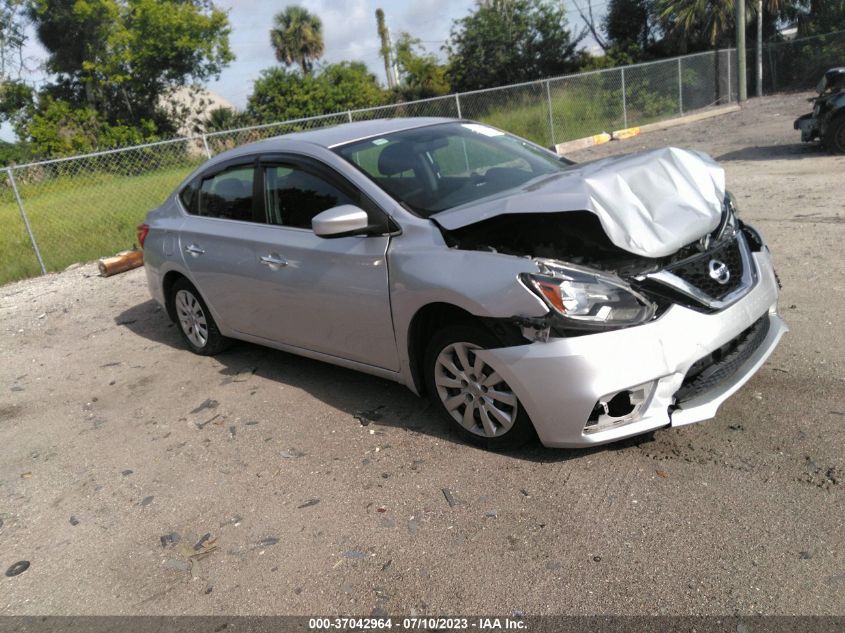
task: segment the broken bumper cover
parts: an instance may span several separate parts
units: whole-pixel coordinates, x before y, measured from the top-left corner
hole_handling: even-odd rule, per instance
[[[794,129],[801,131],[801,138],[802,142],[810,142],[819,137],[819,123],[814,114],[810,113],[797,118],[794,123]]]
[[[604,444],[669,425],[683,425],[714,417],[720,405],[750,379],[773,351],[788,327],[776,314],[778,287],[768,250],[752,254],[758,274],[757,282],[743,298],[720,312],[707,314],[674,305],[658,319],[645,325],[603,333],[478,352],[512,387],[531,418],[542,444],[551,447],[579,447]],[[742,356],[730,372],[711,387],[697,391],[678,404],[676,397],[689,371],[697,362],[730,344],[746,332],[755,331],[763,321],[766,330]],[[584,429],[597,403],[609,395],[629,390],[645,389],[645,398],[632,417],[601,430]]]

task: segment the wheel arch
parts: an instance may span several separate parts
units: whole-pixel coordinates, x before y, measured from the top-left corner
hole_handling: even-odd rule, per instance
[[[407,351],[412,381],[417,392],[421,395],[425,394],[424,363],[426,348],[433,335],[442,328],[453,325],[474,325],[489,332],[501,342],[503,347],[527,343],[517,325],[509,319],[482,317],[473,314],[465,309],[453,304],[444,302],[432,302],[420,307],[414,314],[410,321],[407,339]]]
[[[171,292],[174,284],[180,279],[184,279],[193,285],[189,278],[178,270],[169,270],[164,276],[162,282],[162,288],[165,301],[165,307],[168,315],[172,322],[176,322],[177,318],[176,312]]]

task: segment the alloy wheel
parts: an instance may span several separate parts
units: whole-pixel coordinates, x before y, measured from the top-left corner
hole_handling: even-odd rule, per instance
[[[177,292],[175,299],[175,305],[181,328],[187,338],[198,348],[203,348],[207,342],[209,333],[207,319],[201,304],[195,295],[188,290],[182,289]]]
[[[507,383],[474,352],[481,347],[472,343],[456,342],[445,347],[436,358],[434,372],[434,381],[440,400],[451,417],[470,433],[487,438],[501,437],[513,427],[518,413],[518,403],[517,398]]]

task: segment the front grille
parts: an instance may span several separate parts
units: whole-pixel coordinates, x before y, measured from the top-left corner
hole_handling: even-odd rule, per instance
[[[770,325],[768,313],[736,337],[721,347],[695,362],[688,371],[681,387],[675,395],[676,400],[680,403],[712,389],[733,376],[736,372],[760,346],[767,335]]]
[[[713,299],[720,300],[724,298],[742,285],[743,263],[738,240],[734,238],[711,250],[666,268],[666,271],[673,274]],[[710,262],[715,260],[727,266],[730,276],[726,283],[721,284],[710,275]]]

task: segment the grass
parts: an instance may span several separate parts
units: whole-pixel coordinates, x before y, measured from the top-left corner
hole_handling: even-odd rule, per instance
[[[38,168],[17,171],[15,175],[31,226],[48,271],[59,271],[74,263],[94,260],[132,247],[135,241],[135,228],[143,219],[147,211],[160,205],[186,175],[199,163],[187,157],[183,166],[163,168],[138,175],[123,175],[93,171],[83,175],[49,175],[37,173]],[[578,86],[561,85],[553,86],[551,92],[555,143],[624,127],[620,95],[609,87],[598,83]],[[544,92],[525,93],[512,98],[506,109],[500,103],[478,101],[463,114],[524,137],[545,146],[552,145],[547,96]],[[5,174],[0,171],[0,284],[38,275],[40,270]],[[654,92],[643,89],[644,101],[628,103],[629,124],[641,124],[669,116],[678,111],[674,100],[654,96]]]
[[[136,226],[143,221],[146,212],[160,205],[179,183],[195,167],[187,162],[184,167],[170,168],[135,176],[97,173],[80,176],[61,176],[38,183],[19,183],[20,193],[36,240],[48,271],[59,271],[74,263],[94,260],[134,246]],[[40,270],[14,198],[5,183],[0,182],[0,284],[40,274]]]
[[[478,117],[481,121],[526,138],[546,147],[559,143],[589,136],[605,131],[610,132],[621,129],[625,126],[625,122],[620,93],[598,87],[596,93],[602,97],[592,96],[584,89],[556,88],[551,89],[554,139],[550,129],[548,102],[544,99],[527,100],[518,106],[501,110],[494,110]],[[641,99],[632,100],[628,105],[628,125],[642,125],[680,114],[676,98],[666,98],[643,90]]]

